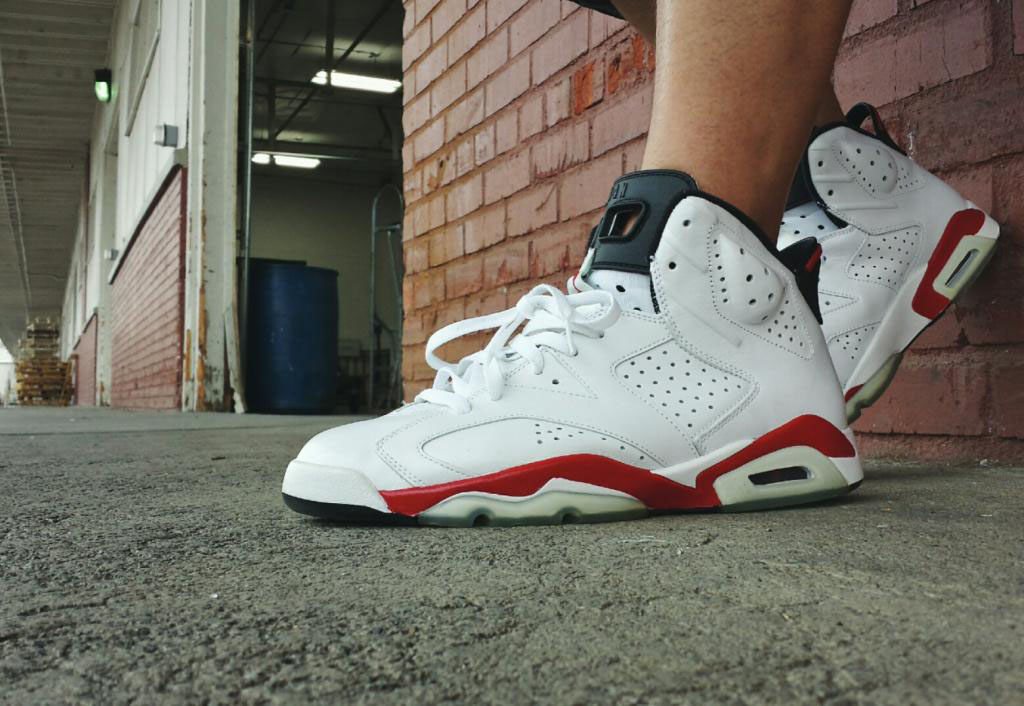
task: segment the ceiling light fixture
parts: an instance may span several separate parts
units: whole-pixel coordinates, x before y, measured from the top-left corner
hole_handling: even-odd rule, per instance
[[[278,166],[310,169],[319,167],[321,160],[317,158],[292,155],[277,154],[273,154],[265,152],[258,152],[252,155],[252,163],[260,165],[267,165],[272,163]]]
[[[290,155],[281,155],[275,154],[273,157],[274,164],[278,166],[311,169],[320,166],[320,159],[315,158]]]
[[[389,79],[332,71],[330,82],[333,87],[384,93],[395,93],[402,85],[401,81]],[[327,74],[326,70],[320,70],[311,80],[315,85],[327,85]]]
[[[102,103],[109,103],[112,97],[112,72],[110,68],[99,69],[94,71],[94,91],[97,99]]]

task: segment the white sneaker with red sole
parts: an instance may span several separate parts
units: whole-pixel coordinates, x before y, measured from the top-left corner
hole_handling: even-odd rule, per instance
[[[311,439],[288,467],[283,484],[284,501],[297,512],[342,521],[398,521],[440,525],[535,524],[636,518],[653,512],[719,508],[741,510],[805,503],[846,493],[862,480],[862,470],[845,417],[843,398],[819,326],[791,271],[760,239],[743,213],[698,190],[691,177],[673,171],[631,173],[618,181],[571,295],[546,285],[536,287],[511,310],[450,325],[435,333],[427,343],[427,359],[438,371],[434,386],[400,409],[382,417],[329,430]],[[434,356],[440,346],[465,334],[497,328],[485,349],[451,365]],[[629,212],[640,213],[637,225],[624,235],[620,228]]]
[[[813,137],[799,171],[777,244],[782,248],[813,235],[823,248],[819,285],[819,302],[825,336],[844,392],[848,421],[853,421],[882,395],[895,374],[903,353],[927,326],[936,320],[979,274],[994,252],[999,232],[998,224],[968,200],[906,156],[888,136],[874,108],[862,103],[850,110],[846,122],[820,128]],[[863,131],[859,126],[868,116],[873,120],[874,135]]]

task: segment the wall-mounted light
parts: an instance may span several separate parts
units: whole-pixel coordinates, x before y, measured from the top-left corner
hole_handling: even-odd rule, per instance
[[[402,85],[401,81],[389,79],[332,71],[330,83],[335,87],[383,93],[395,93]],[[326,70],[320,70],[310,81],[316,85],[327,85],[327,74]]]
[[[94,91],[97,99],[102,103],[109,103],[112,97],[112,72],[110,68],[99,69],[94,71]]]
[[[316,158],[291,155],[275,154],[272,155],[265,152],[257,152],[252,157],[253,164],[266,165],[272,162],[277,166],[310,169],[318,167],[322,160]]]

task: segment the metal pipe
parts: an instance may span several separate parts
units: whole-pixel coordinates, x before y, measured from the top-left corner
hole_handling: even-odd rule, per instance
[[[276,112],[277,92],[276,83],[270,82],[268,86],[267,97],[267,135],[269,144],[272,146],[276,143],[273,137],[273,126],[276,119]]]
[[[329,73],[333,64],[335,36],[335,0],[325,0],[326,4],[325,50],[325,70]],[[328,76],[328,83],[330,80],[330,76]]]
[[[244,46],[246,75],[244,97],[243,165],[242,169],[243,183],[241,216],[242,256],[241,279],[239,297],[241,301],[239,323],[239,344],[242,373],[239,377],[244,389],[245,373],[247,362],[247,335],[249,320],[249,297],[252,226],[251,218],[252,206],[253,106],[255,90],[255,0],[247,0],[247,10]]]
[[[259,53],[257,58],[257,62],[262,59],[264,55],[274,41],[277,35],[287,20],[288,14],[292,8],[293,2],[289,1],[288,6],[284,11],[273,31],[268,39],[260,39],[264,44]],[[256,37],[261,37],[266,26],[272,16],[280,10],[285,0],[278,0],[274,6],[267,13],[256,34]]]
[[[378,233],[384,233],[390,249],[392,249],[389,234],[395,231],[401,233],[401,225],[405,206],[402,191],[395,185],[390,183],[383,186],[375,195],[371,205],[370,278],[370,328],[368,388],[367,392],[368,408],[371,413],[374,409],[375,358],[376,350],[374,334],[376,315],[376,271],[377,267],[376,244]],[[399,212],[396,223],[385,226],[378,226],[378,209],[380,198],[390,189],[398,196]],[[401,302],[401,285],[396,283],[396,300],[398,307],[398,327],[401,332],[404,309]],[[397,278],[397,268],[393,251],[391,257],[393,273]],[[392,352],[392,368],[397,357]],[[389,402],[394,390],[389,392]],[[392,348],[397,346],[393,343]]]
[[[324,67],[328,74],[328,82],[324,85],[330,85],[330,73],[341,65],[358,46],[392,5],[393,0],[385,0],[377,12],[355,38],[349,46],[335,62],[332,66]],[[274,133],[275,137],[279,136],[290,124],[305,107],[321,87],[315,84],[304,98],[283,123]]]
[[[401,337],[404,326],[404,308],[401,289],[402,267],[401,259],[397,255],[397,250],[401,248],[402,226],[400,222],[386,231],[386,238],[392,270],[393,282],[395,287],[396,315],[396,332],[393,343],[391,357],[391,374],[389,400],[396,406],[401,403],[401,395],[400,391],[402,350]],[[404,212],[404,199],[399,192],[400,201]],[[393,240],[397,241],[397,246]]]

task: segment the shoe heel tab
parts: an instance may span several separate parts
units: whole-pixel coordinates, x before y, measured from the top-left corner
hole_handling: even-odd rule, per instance
[[[822,249],[816,238],[808,237],[798,241],[783,249],[778,251],[778,259],[793,273],[797,286],[819,324],[823,323],[818,298],[818,289]]]
[[[901,154],[906,154],[891,137],[875,107],[865,102],[859,102],[846,113],[846,121],[849,127],[861,133],[878,139]],[[867,133],[862,126],[867,117],[871,119],[873,133]]]

